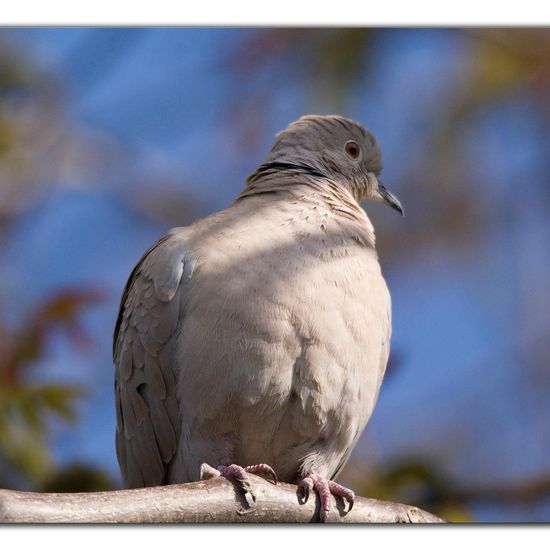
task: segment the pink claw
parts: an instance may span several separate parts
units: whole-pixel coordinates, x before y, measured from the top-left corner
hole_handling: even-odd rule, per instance
[[[272,483],[276,484],[278,480],[275,472],[269,465],[262,463],[258,464],[245,467],[244,470],[248,473],[250,473],[264,477],[271,478]]]
[[[269,477],[273,483],[277,484],[277,477],[274,470],[268,464],[259,464],[243,467],[235,464],[227,465],[221,465],[214,469],[207,464],[201,464],[201,479],[204,479],[221,475],[226,478],[231,478],[237,481],[244,491],[249,493],[254,501],[256,501],[256,495],[252,488],[248,473]]]
[[[309,474],[301,479],[299,483],[299,487],[303,494],[304,503],[308,500],[310,491],[313,489],[318,493],[320,500],[320,522],[325,522],[328,516],[330,506],[331,494],[337,496],[341,497],[347,500],[349,504],[348,513],[353,507],[355,496],[353,491],[345,487],[318,474]]]

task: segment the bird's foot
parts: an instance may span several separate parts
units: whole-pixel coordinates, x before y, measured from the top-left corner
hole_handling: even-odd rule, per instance
[[[249,493],[255,503],[256,495],[252,487],[248,474],[255,474],[267,478],[275,484],[277,483],[277,477],[273,469],[268,464],[259,464],[243,467],[235,464],[227,465],[221,465],[216,468],[214,468],[204,462],[201,466],[200,475],[201,480],[222,476],[226,478],[235,480],[241,487],[245,494]]]
[[[328,516],[330,506],[331,494],[337,496],[341,497],[349,502],[348,514],[353,507],[355,497],[355,493],[351,490],[318,474],[308,474],[301,479],[299,483],[299,489],[304,503],[307,502],[311,490],[315,490],[319,496],[320,502],[320,522],[325,522]]]

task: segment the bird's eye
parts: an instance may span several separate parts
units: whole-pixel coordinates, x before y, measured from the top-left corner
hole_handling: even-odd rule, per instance
[[[348,141],[345,145],[345,151],[350,158],[354,160],[356,160],[359,158],[361,153],[361,149],[358,143],[354,141]]]

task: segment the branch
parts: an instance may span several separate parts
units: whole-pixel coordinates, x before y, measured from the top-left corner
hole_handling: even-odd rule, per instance
[[[88,493],[40,493],[0,490],[0,523],[304,523],[318,521],[319,507],[318,498],[312,494],[307,503],[301,503],[298,498],[296,486],[283,483],[273,484],[257,476],[251,476],[257,497],[256,503],[251,502],[229,481],[220,477],[192,483],[151,488]],[[440,523],[442,519],[415,507],[361,497],[357,497],[352,511],[347,514],[347,507],[340,498],[333,501],[327,522],[368,523]]]

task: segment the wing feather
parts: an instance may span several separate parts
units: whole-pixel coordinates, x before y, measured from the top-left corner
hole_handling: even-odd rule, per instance
[[[179,229],[168,234],[147,250],[132,272],[123,293],[114,334],[113,355],[116,368],[115,385],[117,421],[116,444],[117,454],[125,485],[129,487],[156,486],[164,483],[169,466],[175,459],[181,422],[175,390],[176,381],[174,359],[175,341],[182,314],[182,300],[184,273],[192,272],[185,251],[186,229]]]

